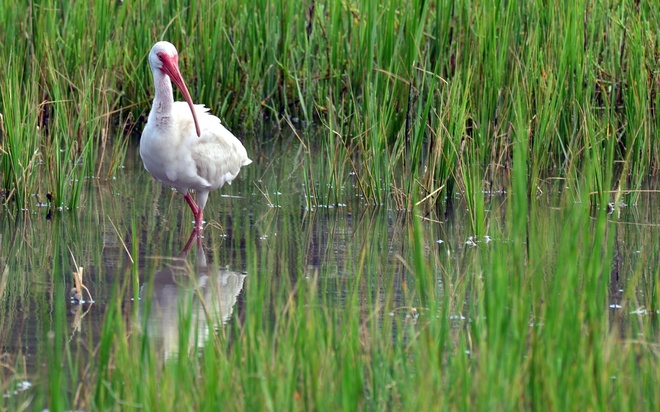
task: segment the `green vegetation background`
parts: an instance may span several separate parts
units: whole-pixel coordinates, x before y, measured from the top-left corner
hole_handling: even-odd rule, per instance
[[[658,295],[658,232],[646,226],[611,226],[604,204],[633,203],[644,180],[658,170],[659,2],[615,1],[252,1],[4,2],[0,8],[0,185],[5,216],[14,216],[51,192],[54,205],[75,208],[94,197],[83,189],[86,176],[112,176],[138,140],[154,90],[146,56],[154,41],[167,39],[179,48],[181,70],[195,101],[210,106],[252,151],[281,129],[295,129],[299,139],[304,183],[309,188],[331,188],[305,201],[327,205],[343,201],[338,189],[349,179],[368,203],[416,209],[398,229],[396,263],[389,260],[388,218],[377,227],[367,219],[328,231],[328,245],[341,233],[362,233],[347,240],[344,278],[309,272],[295,242],[276,242],[262,249],[256,241],[262,233],[278,233],[281,239],[308,239],[314,226],[296,216],[273,213],[255,224],[248,215],[234,221],[246,259],[246,315],[223,328],[209,320],[209,343],[180,353],[167,363],[145,336],[131,329],[139,316],[124,307],[139,292],[138,263],[122,258],[123,275],[106,307],[99,341],[70,340],[63,284],[70,277],[69,245],[84,267],[103,264],[100,248],[115,232],[135,257],[160,235],[152,220],[139,230],[142,202],[110,201],[97,208],[116,208],[117,228],[104,223],[109,210],[85,221],[75,232],[56,222],[56,236],[38,236],[36,223],[0,239],[13,254],[2,261],[3,325],[20,320],[24,300],[45,316],[39,361],[48,376],[35,391],[2,399],[4,408],[119,410],[245,409],[258,410],[649,410],[659,403]],[[489,246],[436,253],[437,226],[419,220],[420,211],[442,205],[458,192],[464,199],[474,235],[498,239]],[[634,254],[622,271],[626,286],[617,316],[608,311],[613,261]],[[553,186],[551,178],[568,179],[552,221],[535,196]],[[3,359],[2,391],[14,391],[24,373],[19,356]],[[499,222],[487,223],[488,192],[502,188],[508,197]],[[191,312],[181,311],[178,326],[182,348],[196,335]],[[54,284],[48,299],[29,288]],[[148,283],[157,265],[149,262],[141,270]],[[105,237],[88,227],[102,219]],[[292,221],[269,232],[266,222]],[[171,251],[180,237],[169,231]],[[338,289],[345,295],[341,303],[331,298]],[[3,327],[2,336],[12,336],[13,330]]]
[[[637,189],[644,177],[657,171],[659,155],[656,142],[659,77],[658,62],[658,3],[625,1],[577,1],[568,3],[533,1],[304,1],[128,2],[18,2],[0,10],[0,61],[4,62],[0,85],[1,141],[0,176],[5,193],[2,200],[13,208],[29,207],[32,193],[52,192],[56,205],[75,206],[80,202],[79,176],[111,174],[122,161],[129,141],[137,142],[154,89],[146,58],[152,43],[163,38],[177,45],[181,55],[181,69],[195,101],[206,104],[251,146],[273,127],[302,129],[309,162],[322,158],[330,172],[310,177],[342,184],[349,171],[355,172],[364,195],[376,203],[395,201],[399,206],[410,207],[413,194],[436,201],[459,188],[469,199],[474,191],[507,175],[514,160],[513,143],[524,138],[530,192],[547,176],[576,178],[586,166],[597,170],[588,186],[594,190]],[[613,184],[606,188],[603,173],[613,174]]]

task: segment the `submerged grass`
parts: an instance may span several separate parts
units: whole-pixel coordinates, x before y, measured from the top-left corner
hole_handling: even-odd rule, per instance
[[[217,214],[210,204],[209,219],[217,219],[225,230],[209,229],[203,244],[208,261],[229,265],[227,269],[194,269],[201,252],[194,248],[184,265],[171,258],[182,246],[191,224],[180,229],[161,219],[189,220],[178,196],[137,196],[128,206],[122,193],[133,186],[119,180],[104,200],[88,203],[88,209],[103,208],[103,213],[90,212],[78,227],[65,231],[67,213],[50,222],[36,219],[32,225],[16,226],[15,222],[3,220],[2,248],[13,252],[1,262],[14,272],[23,268],[52,267],[48,272],[8,277],[0,306],[2,342],[16,341],[15,329],[31,328],[15,308],[43,314],[38,332],[22,335],[27,347],[35,343],[30,337],[45,337],[37,351],[24,358],[19,352],[2,358],[2,407],[42,409],[133,410],[647,410],[658,402],[657,232],[608,221],[607,209],[593,208],[588,190],[564,191],[550,208],[543,197],[528,196],[525,133],[513,137],[513,152],[522,165],[513,164],[512,184],[504,200],[484,199],[482,234],[467,246],[469,225],[447,223],[445,226],[421,218],[416,209],[413,213],[356,207],[311,209],[301,217],[295,194],[281,198],[280,207],[252,206],[263,194],[246,192],[251,181],[237,181],[231,188],[248,199],[224,199]],[[71,284],[72,252],[78,264],[94,275],[85,282],[97,300],[87,317],[74,323],[64,309],[77,307],[68,303],[67,284]],[[245,271],[248,275],[229,301],[230,317],[222,303],[233,286],[230,281],[221,284],[215,295],[207,290],[216,270]],[[32,375],[22,365],[45,372],[32,388],[21,392],[18,383]],[[264,188],[290,191],[277,176],[264,177]],[[594,179],[591,169],[582,170],[582,181],[570,183],[582,188]],[[140,178],[146,189],[163,190],[146,176]],[[31,233],[45,231],[38,221],[51,224],[44,237]],[[20,247],[42,251],[41,253],[19,253]],[[245,170],[255,179],[262,171]],[[111,262],[112,273],[101,269]]]

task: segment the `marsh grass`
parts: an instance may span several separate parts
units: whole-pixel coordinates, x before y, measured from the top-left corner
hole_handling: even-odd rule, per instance
[[[57,236],[32,237],[35,243],[21,247],[40,248],[44,253],[12,253],[7,263],[12,268],[43,267],[43,261],[53,262],[52,272],[8,278],[3,309],[3,341],[20,323],[20,314],[11,312],[19,299],[27,299],[42,284],[49,291],[47,300],[32,300],[30,311],[45,314],[37,334],[46,337],[36,355],[43,360],[44,381],[35,380],[33,388],[3,400],[3,407],[108,410],[145,409],[272,409],[276,410],[343,409],[551,409],[637,410],[658,402],[655,383],[658,379],[657,317],[630,313],[642,307],[657,311],[657,233],[608,221],[607,210],[592,208],[589,192],[566,191],[549,208],[540,197],[529,196],[525,168],[514,165],[512,192],[499,202],[485,196],[483,230],[493,241],[465,246],[465,233],[472,225],[439,225],[420,218],[420,214],[365,208],[348,219],[342,208],[311,210],[302,220],[299,213],[285,212],[295,195],[282,198],[282,208],[264,207],[219,220],[225,230],[208,231],[204,246],[209,259],[242,265],[248,276],[229,323],[224,324],[213,316],[201,318],[201,325],[214,332],[207,334],[200,329],[199,307],[213,308],[213,301],[195,285],[194,250],[185,265],[176,302],[175,351],[163,352],[164,346],[150,336],[146,314],[158,307],[157,300],[146,297],[158,293],[158,271],[171,267],[190,227],[164,231],[155,218],[136,226],[138,210],[154,217],[159,209],[187,222],[179,196],[162,196],[156,205],[148,196],[139,197],[126,214],[124,199],[113,194],[97,204],[92,195],[88,209],[103,204],[106,217],[97,222],[84,220],[74,232],[65,231],[66,222],[52,221]],[[69,246],[81,267],[93,274],[86,286],[107,292],[92,292],[97,302],[76,332],[68,311],[68,286],[73,268]],[[14,389],[21,379],[24,359],[18,354],[2,361],[14,365],[15,374],[3,367],[2,390]],[[35,224],[20,229],[16,238],[2,236],[3,250],[14,250],[26,232],[44,230]],[[617,272],[627,279],[616,280],[612,263],[616,254],[632,257]],[[524,133],[514,138],[513,155],[525,160]],[[117,276],[91,270],[113,260]],[[225,200],[223,208],[242,208],[253,200]],[[594,180],[588,168],[576,188]],[[12,233],[16,223],[4,221],[2,233]],[[620,311],[606,309],[617,295]],[[278,181],[274,173],[263,185],[271,187]],[[118,181],[116,191],[124,192],[126,183]],[[93,244],[106,243],[102,252]],[[469,220],[470,212],[459,218]]]
[[[605,209],[591,207],[608,199],[607,193],[593,203],[587,190],[566,190],[549,208],[544,197],[528,196],[525,133],[513,137],[513,153],[524,165],[513,164],[512,186],[500,201],[484,196],[482,232],[494,241],[470,247],[463,244],[472,224],[438,225],[411,213],[357,207],[349,201],[345,209],[312,209],[303,217],[289,211],[296,194],[281,197],[280,208],[267,207],[217,218],[211,203],[208,215],[225,229],[209,230],[204,244],[210,259],[243,265],[248,277],[231,321],[224,326],[209,318],[210,337],[200,334],[194,303],[208,298],[192,287],[180,296],[176,340],[179,352],[165,357],[160,346],[145,333],[144,305],[157,305],[153,299],[134,300],[140,286],[146,295],[155,290],[155,272],[173,265],[170,257],[179,251],[190,227],[163,231],[176,220],[190,221],[179,196],[146,176],[137,175],[146,192],[159,191],[126,203],[130,185],[125,179],[89,195],[88,214],[73,226],[64,212],[51,222],[36,219],[30,226],[4,220],[2,249],[13,251],[2,263],[11,268],[53,267],[49,270],[8,277],[4,295],[2,341],[14,340],[12,330],[23,328],[16,306],[45,316],[36,333],[44,338],[36,357],[43,360],[44,381],[34,380],[34,388],[2,401],[7,409],[23,405],[95,409],[179,409],[195,405],[200,409],[313,409],[317,408],[398,409],[486,409],[579,408],[631,410],[656,403],[658,318],[632,312],[642,308],[657,311],[657,233],[608,221]],[[91,277],[85,283],[108,294],[92,291],[97,302],[75,333],[67,302],[73,264],[70,253]],[[3,367],[2,389],[10,390],[27,376],[20,352],[2,362],[13,365],[14,373]],[[271,174],[262,177],[264,187],[289,193],[297,185],[277,175],[287,162],[274,162]],[[592,169],[584,168],[581,182],[567,183],[580,189],[595,180]],[[247,182],[229,188],[241,192],[263,172],[246,169]],[[244,203],[222,198],[222,210],[243,209]],[[615,297],[622,308],[617,312],[606,309]],[[621,261],[626,266],[618,268],[617,282],[611,263]],[[114,261],[112,274],[97,270]],[[456,220],[470,222],[471,211]],[[257,192],[245,204],[263,196]],[[615,259],[616,254],[633,258]]]
[[[34,206],[31,195],[52,192],[56,206],[74,207],[80,203],[82,178],[114,173],[124,158],[128,139],[136,139],[148,110],[153,87],[145,55],[155,40],[165,38],[176,44],[181,52],[181,67],[196,101],[206,104],[253,147],[256,142],[252,131],[274,122],[283,128],[315,129],[305,134],[305,146],[333,150],[325,172],[309,176],[321,187],[341,187],[355,177],[371,204],[391,203],[402,209],[411,209],[413,197],[437,193],[424,206],[432,209],[459,188],[472,204],[485,183],[505,179],[513,160],[512,136],[525,130],[530,153],[529,182],[535,188],[547,177],[574,178],[593,144],[613,148],[613,161],[619,165],[614,186],[597,190],[639,189],[644,177],[657,171],[658,151],[653,142],[656,132],[657,60],[654,54],[658,20],[654,8],[632,2],[575,2],[565,7],[532,2],[486,3],[371,1],[342,2],[309,0],[302,3],[261,0],[247,5],[240,2],[202,2],[183,8],[179,3],[93,4],[28,3],[4,8],[1,56],[8,68],[0,89],[0,111],[4,118],[1,166],[6,204],[24,208]],[[316,162],[319,157],[312,153],[305,162]],[[522,120],[516,110],[526,108]],[[603,165],[607,159],[591,158]]]
[[[247,409],[252,410],[434,410],[461,409],[640,410],[658,405],[658,232],[648,228],[609,221],[606,206],[611,202],[619,215],[641,198],[645,176],[657,172],[657,10],[642,2],[543,4],[539,2],[310,1],[200,2],[184,7],[178,2],[22,3],[0,8],[0,59],[8,65],[0,80],[2,198],[13,219],[0,219],[2,250],[2,295],[0,336],[5,343],[16,337],[37,348],[37,362],[19,350],[2,359],[1,391],[15,391],[32,370],[40,376],[33,389],[2,398],[2,407],[105,410]],[[140,305],[139,289],[153,292],[156,272],[168,266],[187,235],[189,218],[179,196],[134,170],[125,178],[139,181],[139,186],[104,179],[121,173],[149,109],[153,86],[145,56],[155,40],[164,38],[179,47],[181,69],[195,100],[211,107],[245,142],[256,165],[240,173],[251,188],[243,193],[253,205],[271,205],[252,213],[230,213],[248,206],[225,199],[226,215],[208,207],[213,230],[204,241],[213,261],[238,263],[248,274],[235,314],[227,325],[207,318],[208,336],[200,334],[193,303],[207,299],[193,287],[180,296],[176,340],[179,351],[167,358],[145,332]],[[72,268],[69,248],[91,277],[87,286],[111,291],[101,296],[76,333],[66,312]],[[273,126],[283,131],[276,143],[297,154],[282,164],[256,131]],[[439,224],[438,206],[467,212],[458,218],[470,225]],[[47,224],[34,206],[53,193],[53,207],[63,208]],[[39,315],[37,324],[23,322],[23,314]],[[466,229],[478,241],[466,247]],[[64,210],[85,205],[74,215]]]

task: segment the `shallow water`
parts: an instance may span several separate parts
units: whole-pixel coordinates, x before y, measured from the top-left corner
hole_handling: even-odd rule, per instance
[[[278,145],[253,150],[253,162],[234,183],[212,194],[205,214],[207,223],[200,249],[194,243],[188,256],[181,255],[192,229],[192,214],[179,194],[155,181],[142,167],[133,147],[123,168],[109,179],[88,179],[80,210],[59,210],[35,205],[30,211],[15,218],[5,213],[0,222],[1,325],[0,336],[4,377],[16,370],[24,371],[26,380],[40,382],[47,378],[46,360],[51,350],[56,308],[66,306],[70,337],[93,351],[103,330],[106,309],[120,287],[128,288],[132,297],[121,302],[130,331],[147,332],[166,358],[178,351],[178,307],[182,300],[197,314],[199,335],[189,344],[204,345],[204,338],[225,324],[246,317],[245,291],[267,277],[293,286],[301,278],[317,277],[329,280],[328,298],[339,306],[357,281],[364,285],[360,299],[366,306],[380,304],[388,293],[392,293],[395,307],[382,315],[414,319],[417,315],[408,298],[411,213],[366,204],[355,187],[348,184],[340,189],[315,187],[315,193],[331,189],[342,197],[337,203],[310,208],[298,156]],[[659,196],[654,192],[642,193],[636,205],[622,207],[609,223],[617,252],[608,279],[610,294],[608,310],[624,334],[627,324],[648,313],[653,276],[657,276],[659,228],[656,217]],[[434,259],[440,269],[435,286],[442,292],[444,279],[453,279],[476,270],[474,257],[495,244],[506,245],[506,191],[491,196],[486,204],[488,236],[474,237],[468,211],[456,195],[455,209],[438,217],[423,216],[422,225],[426,238],[424,255]],[[558,200],[568,184],[562,181],[547,186],[529,220],[539,230],[567,225],[562,210],[568,206]],[[83,270],[83,282],[93,298],[80,306],[69,297],[73,282],[74,260]],[[459,326],[473,315],[456,306],[452,318]],[[635,291],[627,290],[628,280],[636,278]],[[624,308],[622,301],[626,295],[629,302]],[[357,276],[363,269],[368,278]]]

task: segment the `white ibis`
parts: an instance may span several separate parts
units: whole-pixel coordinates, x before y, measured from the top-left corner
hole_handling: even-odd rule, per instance
[[[155,95],[152,107],[140,141],[140,153],[145,169],[161,182],[173,187],[184,196],[194,215],[196,233],[201,234],[203,219],[203,211],[210,192],[219,188],[235,179],[242,167],[249,165],[252,161],[248,158],[246,150],[239,140],[222,125],[219,118],[208,113],[209,109],[201,105],[194,105],[178,67],[178,52],[172,43],[161,41],[154,45],[149,54],[149,61],[155,82]],[[173,96],[172,81],[177,86],[183,95],[185,102],[174,102]],[[197,195],[197,202],[192,197],[188,190],[194,190]]]

